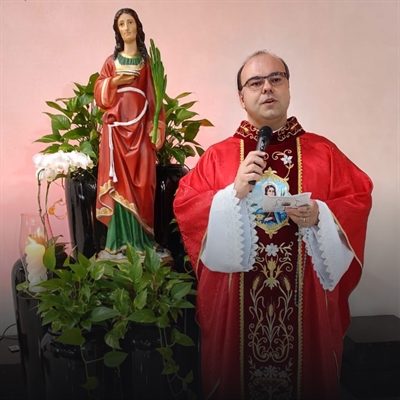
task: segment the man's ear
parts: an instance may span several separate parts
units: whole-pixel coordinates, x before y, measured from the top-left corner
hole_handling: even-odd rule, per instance
[[[240,103],[242,108],[245,109],[245,106],[242,92],[240,90],[238,93]]]

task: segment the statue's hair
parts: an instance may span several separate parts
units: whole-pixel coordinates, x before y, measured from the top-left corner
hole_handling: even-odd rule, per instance
[[[125,13],[131,15],[134,19],[136,23],[137,27],[137,35],[136,40],[138,48],[144,60],[146,61],[148,57],[148,53],[145,44],[145,34],[143,30],[143,26],[137,14],[133,9],[128,8],[124,8],[117,11],[115,15],[113,25],[113,29],[115,33],[115,37],[116,43],[113,55],[113,58],[116,59],[118,55],[118,53],[124,50],[124,42],[119,31],[118,24],[118,20],[121,15]]]
[[[237,74],[237,85],[238,91],[241,91],[243,88],[241,81],[241,74],[244,67],[250,59],[262,54],[267,54],[277,58],[278,59],[283,63],[287,77],[288,81],[290,77],[290,74],[288,66],[284,60],[280,57],[266,50],[258,50],[246,58],[246,59],[240,68]]]

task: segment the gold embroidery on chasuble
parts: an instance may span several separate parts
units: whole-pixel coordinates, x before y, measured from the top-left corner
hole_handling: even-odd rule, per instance
[[[301,325],[299,322],[301,302],[298,308],[296,298],[301,299],[296,287],[302,277],[297,276],[298,270],[299,248],[297,238],[298,227],[290,220],[285,212],[273,215],[262,211],[262,197],[267,194],[266,188],[270,189],[269,195],[283,196],[296,194],[301,191],[301,154],[298,150],[299,144],[295,137],[304,132],[294,118],[285,128],[274,135],[267,149],[267,167],[251,193],[251,199],[255,217],[256,229],[259,240],[256,259],[252,270],[241,275],[240,301],[241,357],[242,399],[297,399],[299,390],[301,343],[298,330]],[[244,139],[244,155],[255,148],[257,137],[250,127],[245,126],[244,133],[238,132]]]

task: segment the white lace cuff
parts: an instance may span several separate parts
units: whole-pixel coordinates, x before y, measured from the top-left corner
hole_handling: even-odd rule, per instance
[[[212,271],[228,273],[248,271],[252,269],[256,254],[258,238],[256,234],[254,216],[249,196],[240,201],[236,196],[236,192],[231,184],[224,189],[217,192],[213,199],[210,211],[207,234],[203,247],[203,251],[201,255],[201,259],[205,266]]]
[[[345,239],[335,222],[330,210],[324,202],[317,200],[319,208],[319,221],[318,226],[314,226],[308,229],[308,234],[303,235],[303,239],[307,245],[307,252],[312,258],[314,268],[323,288],[332,291],[349,267],[354,256],[352,252],[348,247]]]

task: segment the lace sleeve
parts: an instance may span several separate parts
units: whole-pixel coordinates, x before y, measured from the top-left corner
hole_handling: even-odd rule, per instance
[[[308,253],[312,258],[315,270],[323,288],[332,291],[340,280],[349,267],[354,256],[352,252],[348,247],[345,239],[335,222],[330,210],[324,202],[317,200],[319,208],[319,221],[318,226],[307,228],[309,233],[303,234],[303,239],[306,243]]]
[[[248,271],[252,269],[256,254],[258,238],[256,234],[254,216],[251,208],[249,196],[240,201],[236,196],[236,192],[232,184],[220,191],[215,195],[211,206],[206,238],[203,247],[203,251],[201,255],[201,260],[207,268],[213,271],[229,273]]]

